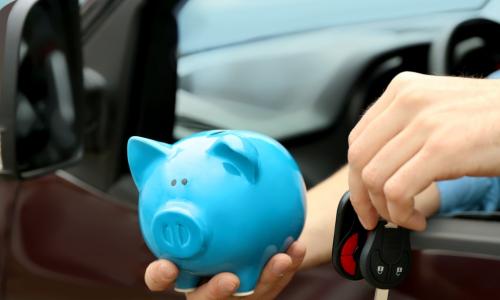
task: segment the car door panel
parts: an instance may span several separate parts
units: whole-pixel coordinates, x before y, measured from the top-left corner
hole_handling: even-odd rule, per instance
[[[67,173],[61,171],[56,174],[21,182],[13,211],[9,252],[7,260],[7,276],[6,293],[7,299],[20,299],[38,291],[42,294],[61,298],[71,299],[86,295],[93,299],[109,299],[110,296],[127,295],[124,291],[129,291],[139,297],[153,297],[146,289],[143,280],[144,271],[148,263],[155,259],[144,244],[139,229],[136,208],[114,200],[104,194],[86,186]],[[80,296],[75,290],[87,290]],[[22,289],[23,285],[32,287],[28,289]]]
[[[498,284],[498,279],[500,275],[500,260],[496,258],[466,255],[462,253],[446,251],[426,250],[413,250],[411,271],[401,286],[390,291],[389,299],[394,300],[425,299],[496,299],[500,293],[500,288]],[[331,299],[354,300],[366,300],[373,299],[374,289],[362,281],[349,281],[343,278],[328,264],[321,267],[299,272],[282,294],[277,298],[295,300],[304,299],[327,300]]]
[[[8,239],[10,231],[10,227],[11,213],[13,206],[14,201],[18,187],[18,182],[14,180],[0,180],[0,248],[0,297],[1,299],[4,289],[4,284],[6,279],[5,268],[8,253],[6,245],[8,244]]]

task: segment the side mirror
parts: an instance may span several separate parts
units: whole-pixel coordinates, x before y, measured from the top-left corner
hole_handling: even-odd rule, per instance
[[[79,159],[83,153],[82,140],[82,66],[79,19],[79,5],[77,0],[16,0],[0,8],[0,174],[22,178],[41,175],[62,167]]]

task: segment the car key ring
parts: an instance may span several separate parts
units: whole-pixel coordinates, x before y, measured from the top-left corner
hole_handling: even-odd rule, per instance
[[[374,230],[368,231],[362,226],[356,213],[350,201],[350,193],[346,192],[339,203],[337,211],[332,254],[332,264],[340,275],[350,280],[359,280],[364,278],[368,283],[376,288],[375,299],[379,300],[388,299],[388,289],[396,287],[406,278],[410,268],[411,250],[408,230],[382,220],[380,220]]]

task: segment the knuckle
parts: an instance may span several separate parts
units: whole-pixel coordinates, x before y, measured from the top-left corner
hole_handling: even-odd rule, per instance
[[[404,71],[399,73],[393,78],[392,82],[393,82],[399,85],[400,84],[407,84],[415,80],[419,75],[419,74],[414,72],[408,71]]]
[[[409,215],[407,214],[401,213],[401,211],[397,213],[392,215],[391,218],[393,222],[398,224],[402,224],[406,223],[409,218]]]
[[[426,99],[418,87],[413,84],[406,84],[400,88],[396,96],[395,101],[396,104],[399,109],[406,109],[404,110],[410,109],[414,110],[420,107],[423,99]]]
[[[381,178],[378,173],[378,172],[375,168],[368,166],[363,169],[361,177],[362,177],[363,182],[370,190],[377,191],[381,191],[383,186],[383,185],[380,179]]]
[[[417,73],[411,72],[402,72],[395,76],[389,85],[387,89],[391,90],[394,97],[394,102],[400,107],[402,106],[406,108],[410,107],[414,108],[418,108],[425,101],[426,97],[426,93],[425,89],[422,89],[421,78],[423,75]]]
[[[351,146],[353,147],[349,147],[348,152],[348,159],[349,165],[351,165],[355,169],[359,170],[361,166],[361,161],[363,153],[361,148],[356,146],[356,145]]]
[[[415,118],[415,126],[421,129],[423,129],[427,131],[431,131],[439,127],[440,123],[441,123],[440,119],[433,116],[424,114],[425,115],[420,115]]]
[[[389,201],[395,203],[401,203],[405,198],[405,190],[403,185],[396,181],[392,180],[391,180],[384,185],[383,190],[385,196],[388,202]]]
[[[433,138],[427,141],[422,149],[421,154],[422,156],[429,157],[433,155],[442,154],[448,151],[447,149],[449,145],[446,141],[446,139],[438,138]]]
[[[355,139],[355,134],[353,129],[349,134],[348,137],[348,144],[350,147],[353,143]]]
[[[406,72],[406,71],[398,74],[392,79],[387,88],[388,91],[398,91],[405,87],[411,81],[410,77],[412,76],[411,72]]]

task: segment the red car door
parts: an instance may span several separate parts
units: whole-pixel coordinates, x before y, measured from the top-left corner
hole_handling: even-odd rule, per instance
[[[87,186],[67,173],[59,173],[21,182],[16,196],[12,196],[14,205],[11,210],[9,234],[6,245],[5,299],[147,299],[160,298],[160,295],[153,296],[146,288],[143,282],[144,270],[148,263],[154,259],[146,247],[140,234],[135,207],[117,201],[102,193]],[[182,295],[171,292],[168,299],[183,299]]]

